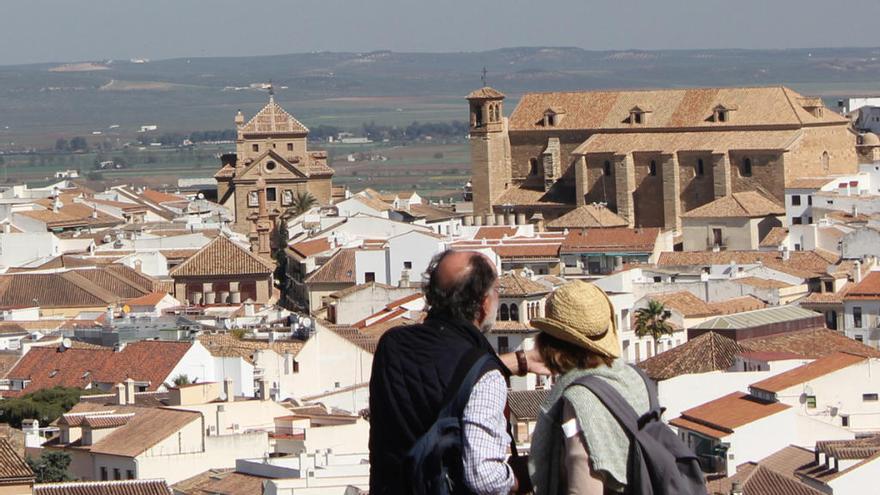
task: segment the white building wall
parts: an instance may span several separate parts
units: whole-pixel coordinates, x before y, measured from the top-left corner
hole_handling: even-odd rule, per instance
[[[331,331],[318,324],[316,330],[296,356],[300,371],[289,381],[291,389],[283,391],[293,397],[302,397],[321,394],[354,385],[365,383],[370,379],[373,355]]]
[[[42,231],[15,233],[0,233],[0,265],[9,267],[20,266],[32,261],[42,258],[60,255],[59,240],[54,234],[46,232],[44,227]]]
[[[223,383],[228,377],[233,380],[234,391],[237,396],[254,397],[255,393],[254,381],[255,377],[254,365],[246,361],[240,357],[213,357],[214,381]]]
[[[828,481],[827,484],[833,491],[835,495],[857,494],[870,493],[876,489],[877,481],[880,477],[880,458],[874,458],[866,462],[857,468],[839,475]]]
[[[411,263],[411,268],[407,270],[409,274],[409,280],[414,283],[420,283],[423,274],[426,270],[433,256],[442,249],[442,241],[434,236],[415,231],[390,238],[388,242],[388,263],[391,285],[399,284],[405,261]]]
[[[383,249],[368,249],[364,250],[358,250],[355,252],[356,284],[362,284],[366,282],[366,273],[373,273],[374,278],[374,282],[386,284],[390,284],[386,256],[386,251]]]
[[[735,473],[737,465],[750,461],[757,461],[791,444],[796,443],[797,435],[796,417],[791,408],[739,427],[730,435],[721,440],[731,443],[727,453],[727,473]]]

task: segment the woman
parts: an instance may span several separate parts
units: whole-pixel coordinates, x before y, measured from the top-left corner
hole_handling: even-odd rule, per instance
[[[577,281],[562,286],[548,300],[544,318],[532,320],[532,326],[541,331],[536,340],[536,344],[545,364],[558,378],[541,411],[533,436],[530,454],[530,471],[537,495],[576,494],[598,494],[622,492],[626,486],[630,441],[618,422],[593,393],[583,386],[568,386],[581,376],[594,375],[606,381],[623,396],[640,416],[649,410],[649,401],[647,388],[641,376],[620,359],[620,346],[612,305],[604,292],[593,284]]]

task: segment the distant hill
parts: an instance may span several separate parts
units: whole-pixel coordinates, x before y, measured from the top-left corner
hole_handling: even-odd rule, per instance
[[[380,123],[403,124],[413,121],[446,121],[467,118],[462,95],[479,86],[482,68],[487,67],[489,84],[510,95],[513,104],[521,92],[609,88],[752,85],[787,84],[800,91],[829,98],[858,94],[880,94],[880,48],[755,50],[591,51],[574,48],[508,48],[483,52],[453,53],[316,53],[234,58],[186,58],[136,63],[125,61],[98,61],[10,66],[0,66],[0,150],[11,142],[48,144],[58,137],[89,135],[91,140],[129,140],[142,124],[156,124],[164,131],[188,131],[230,128],[236,108],[250,115],[265,101],[265,92],[253,86],[272,81],[279,101],[308,125],[327,124],[355,128],[372,119]]]

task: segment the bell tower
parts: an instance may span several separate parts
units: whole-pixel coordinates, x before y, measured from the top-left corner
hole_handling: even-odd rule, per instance
[[[480,215],[492,213],[492,206],[497,198],[509,187],[511,178],[510,163],[510,153],[506,119],[503,116],[503,102],[505,95],[490,87],[485,86],[467,95],[469,110],[469,135],[471,154],[474,213]]]

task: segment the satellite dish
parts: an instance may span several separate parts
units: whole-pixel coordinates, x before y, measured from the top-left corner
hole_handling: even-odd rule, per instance
[[[201,192],[197,194],[197,198],[200,199],[200,200],[205,198],[205,195]]]
[[[302,318],[301,322],[304,327],[309,328],[311,327],[312,323],[312,322],[311,318],[307,317],[303,318]]]
[[[68,338],[64,338],[61,342],[61,350],[62,352],[72,347],[72,341]]]

